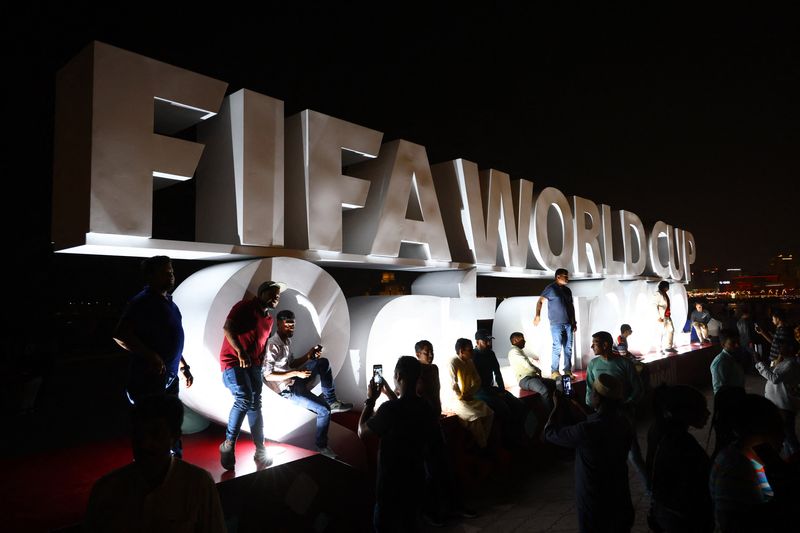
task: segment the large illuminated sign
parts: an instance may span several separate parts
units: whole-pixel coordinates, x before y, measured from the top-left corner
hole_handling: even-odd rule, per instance
[[[652,276],[686,282],[696,255],[693,234],[659,220],[646,228],[635,212],[614,209],[579,196],[567,196],[552,186],[537,188],[531,180],[512,180],[508,174],[461,159],[430,165],[424,147],[400,139],[382,144],[383,133],[309,110],[284,118],[282,101],[244,89],[225,97],[226,83],[100,43],[93,43],[59,72],[57,82],[53,215],[53,239],[58,252],[149,256],[157,249],[174,257],[208,259],[267,257],[289,255],[322,264],[357,263],[389,268],[456,269],[476,267],[479,275],[549,277],[556,268],[568,268],[574,279],[613,276],[629,278]],[[196,180],[195,242],[152,239],[153,189],[190,179]],[[186,131],[193,131],[193,141],[186,140]]]
[[[383,133],[310,110],[284,118],[283,101],[245,89],[226,95],[226,83],[100,43],[91,44],[58,73],[52,235],[57,252],[135,256],[168,255],[177,259],[248,259],[207,267],[184,281],[173,294],[184,316],[186,351],[196,378],[193,388],[180,391],[185,404],[204,416],[225,423],[232,400],[221,381],[218,355],[228,310],[267,278],[284,281],[291,287],[280,303],[297,314],[297,353],[321,341],[332,364],[339,396],[347,401],[362,401],[373,363],[392,369],[399,355],[411,354],[414,343],[424,337],[433,342],[447,404],[448,365],[456,338],[473,336],[477,320],[494,319],[495,351],[504,362],[512,330],[525,332],[529,349],[545,358],[542,368],[549,369],[550,335],[546,320],[536,328],[531,323],[537,295],[507,298],[496,308],[495,297],[476,297],[476,275],[550,278],[558,267],[570,270],[578,323],[574,368],[585,367],[591,334],[600,329],[615,332],[626,321],[637,331],[629,346],[642,351],[657,348],[660,337],[653,296],[658,279],[688,282],[697,251],[692,233],[660,221],[646,227],[634,212],[601,204],[492,169],[461,158],[430,165],[425,147],[403,140],[383,141]],[[344,298],[338,285],[320,266],[350,266],[422,271],[409,295]],[[153,190],[194,179],[196,241],[153,239]],[[314,417],[265,389],[266,436],[278,440],[313,439]],[[686,294],[681,283],[670,284],[674,317],[686,314]],[[677,343],[689,336],[676,332]]]

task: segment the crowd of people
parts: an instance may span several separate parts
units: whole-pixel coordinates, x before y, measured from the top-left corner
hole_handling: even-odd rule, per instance
[[[800,487],[793,461],[800,450],[794,426],[800,399],[799,326],[792,331],[780,309],[772,310],[773,333],[746,323],[720,331],[721,350],[710,366],[715,446],[711,455],[688,431],[705,426],[711,414],[702,393],[687,385],[662,385],[651,392],[654,418],[643,453],[635,431],[637,409],[647,394],[640,357],[627,349],[632,327],[623,323],[615,340],[607,330],[593,333],[583,401],[571,394],[573,334],[577,326],[567,270],[559,269],[537,302],[533,324],[539,326],[542,303],[547,302],[553,342],[549,375],[541,372],[539,357],[527,349],[523,332],[512,332],[508,357],[515,383],[505,383],[489,330],[479,329],[472,339],[458,338],[447,365],[452,399],[443,405],[442,385],[432,342],[422,339],[414,347],[415,356],[401,356],[395,364],[392,383],[376,374],[368,383],[367,398],[358,423],[358,436],[380,438],[373,523],[375,531],[417,531],[421,520],[442,526],[449,516],[474,517],[476,513],[466,507],[452,459],[454,452],[442,424],[449,411],[465,430],[467,450],[481,456],[500,446],[510,449],[530,443],[536,418],[528,403],[509,391],[509,384],[534,393],[539,409],[549,414],[540,436],[546,443],[575,450],[575,497],[580,532],[630,531],[634,518],[628,475],[629,462],[643,481],[652,500],[647,522],[653,531],[712,532],[717,524],[723,531],[777,531]],[[129,302],[113,338],[132,355],[127,391],[132,406],[134,463],[99,479],[93,490],[85,523],[89,530],[112,530],[124,522],[155,530],[166,527],[179,515],[164,511],[165,506],[180,506],[182,524],[199,531],[225,530],[218,496],[207,473],[183,462],[180,435],[181,404],[177,397],[179,375],[189,388],[195,382],[183,353],[181,314],[170,295],[175,278],[169,257],[157,256],[142,262],[146,287]],[[290,309],[275,313],[285,284],[267,280],[259,285],[256,295],[234,304],[221,328],[220,376],[233,398],[224,440],[219,446],[221,466],[228,471],[236,468],[236,442],[246,417],[255,446],[254,462],[261,468],[272,464],[264,440],[261,398],[263,386],[316,415],[315,443],[319,452],[335,459],[336,453],[327,445],[330,414],[353,408],[338,398],[331,369],[318,344],[299,356],[291,349],[296,317]],[[667,282],[660,282],[655,298],[659,323],[663,324],[662,351],[675,351]],[[708,314],[699,303],[689,319],[701,343],[709,343]],[[766,380],[764,396],[744,393],[745,374],[751,367]],[[757,334],[771,345],[769,352],[753,349]],[[322,395],[311,392],[318,378]],[[387,399],[376,409],[381,394]]]

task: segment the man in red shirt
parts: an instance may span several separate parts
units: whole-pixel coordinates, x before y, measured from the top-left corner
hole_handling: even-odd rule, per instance
[[[261,394],[262,390],[261,372],[266,346],[272,330],[274,321],[270,311],[274,310],[280,300],[280,292],[286,288],[285,284],[267,280],[259,286],[256,297],[238,302],[231,310],[223,327],[224,337],[220,354],[220,361],[224,383],[234,396],[234,403],[230,413],[226,433],[226,439],[220,446],[220,458],[223,468],[230,471],[235,468],[235,445],[245,416],[247,416],[252,437],[256,447],[254,459],[259,466],[269,466],[272,461],[267,454],[264,442]]]

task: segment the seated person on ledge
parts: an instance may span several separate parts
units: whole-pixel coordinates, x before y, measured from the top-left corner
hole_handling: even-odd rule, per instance
[[[478,447],[483,448],[487,446],[494,416],[493,412],[486,403],[480,400],[475,396],[481,386],[481,379],[472,359],[473,355],[473,345],[469,339],[461,338],[456,341],[455,348],[456,354],[450,362],[451,385],[458,401],[452,402],[452,409],[459,418],[463,426],[473,435]]]
[[[434,350],[431,342],[427,340],[421,340],[415,344],[415,353],[417,358],[421,364],[421,372],[420,377],[417,383],[417,394],[428,402],[437,418],[441,417],[442,409],[440,394],[441,385],[440,387],[439,369],[437,365],[433,364],[434,356]]]
[[[708,325],[712,318],[709,312],[705,310],[703,304],[698,301],[695,305],[695,309],[691,314],[690,318],[692,327],[694,328],[699,342],[702,343],[706,343],[710,342]]]
[[[328,446],[328,431],[331,413],[348,411],[353,405],[337,400],[332,373],[328,359],[321,357],[321,346],[315,346],[299,357],[295,357],[291,349],[291,340],[295,327],[295,314],[289,310],[283,310],[277,314],[277,330],[269,339],[263,371],[263,379],[268,386],[283,397],[302,407],[317,414],[316,429],[316,445],[319,452],[330,457],[336,457],[335,453]],[[321,381],[323,399],[311,392],[310,387],[317,375]]]
[[[533,362],[540,359],[534,354],[529,354],[524,351],[526,341],[523,333],[519,332],[515,332],[510,335],[510,339],[512,346],[508,353],[508,360],[520,388],[524,390],[532,391],[538,393],[541,397],[548,411],[552,410],[552,396],[556,386],[554,379],[543,378],[541,371]]]

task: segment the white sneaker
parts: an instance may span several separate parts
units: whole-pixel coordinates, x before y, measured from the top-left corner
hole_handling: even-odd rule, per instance
[[[323,455],[332,459],[337,459],[337,455],[336,454],[330,447],[326,446],[324,447],[317,447],[318,452]]]

